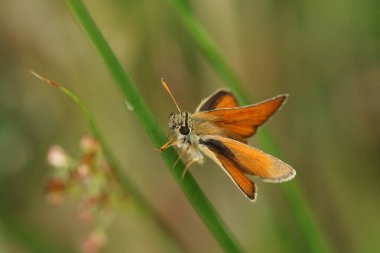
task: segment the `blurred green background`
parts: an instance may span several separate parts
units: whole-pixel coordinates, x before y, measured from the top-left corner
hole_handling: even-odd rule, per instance
[[[379,230],[380,194],[380,5],[376,0],[317,1],[234,1],[211,0],[190,2],[197,16],[241,80],[252,103],[283,93],[291,94],[288,103],[267,125],[283,152],[286,161],[297,170],[296,178],[311,209],[315,220],[335,252],[380,252]],[[79,156],[78,142],[81,136],[89,131],[80,110],[64,95],[45,85],[29,74],[30,69],[66,86],[80,96],[91,109],[101,129],[132,180],[136,183],[190,252],[222,252],[193,210],[159,157],[133,113],[127,110],[122,97],[97,53],[66,8],[63,1],[27,0],[11,1],[1,0],[0,8],[0,252],[40,252],[34,248],[52,248],[59,252],[75,252],[87,227],[76,223],[77,201],[69,201],[57,209],[46,204],[43,188],[51,169],[45,162],[46,151],[53,144],[60,144],[73,156]],[[164,76],[183,109],[191,112],[202,99],[224,84],[205,60],[179,20],[169,1],[106,1],[84,1],[100,29],[145,98],[165,130],[169,113],[176,108],[158,80]],[[241,245],[248,252],[298,252],[306,252],[295,226],[280,185],[259,183],[258,201],[253,204],[246,200],[226,175],[209,160],[203,165],[194,166],[191,172]],[[109,231],[108,242],[103,252],[181,252],[166,240],[159,228],[142,217],[133,206],[121,213]],[[263,148],[253,139],[251,144]]]

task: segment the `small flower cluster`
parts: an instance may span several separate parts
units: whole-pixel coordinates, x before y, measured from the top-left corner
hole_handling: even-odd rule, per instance
[[[54,169],[52,175],[47,182],[45,186],[46,200],[51,204],[56,206],[61,204],[67,195],[72,195],[81,200],[81,202],[77,217],[80,222],[85,224],[89,223],[93,224],[93,228],[81,244],[81,251],[84,253],[97,253],[103,248],[107,241],[106,230],[109,226],[116,211],[124,201],[125,195],[120,188],[112,173],[110,166],[104,158],[101,151],[101,147],[97,140],[90,136],[84,136],[80,142],[81,154],[80,158],[76,160],[71,157],[59,146],[55,145],[50,148],[47,155],[47,161]]]

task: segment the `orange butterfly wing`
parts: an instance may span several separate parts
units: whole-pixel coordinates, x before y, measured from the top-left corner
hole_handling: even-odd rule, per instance
[[[287,95],[281,95],[271,99],[252,105],[240,107],[228,108],[222,108],[209,111],[201,111],[193,113],[191,117],[201,122],[208,121],[223,131],[223,136],[235,139],[239,141],[245,142],[245,139],[251,136],[256,132],[257,128],[270,118],[281,106],[287,97]]]
[[[256,188],[253,182],[248,179],[244,174],[244,173],[260,177],[263,181],[276,183],[286,181],[292,179],[296,173],[293,168],[280,160],[265,153],[257,149],[235,140],[219,136],[207,135],[201,137],[200,144],[205,154],[215,161],[216,163],[222,167],[248,198],[254,201],[255,200]]]
[[[196,110],[196,112],[203,111],[208,111],[220,108],[228,108],[237,107],[238,105],[237,101],[235,97],[230,91],[223,89],[219,89],[204,100],[201,103]]]

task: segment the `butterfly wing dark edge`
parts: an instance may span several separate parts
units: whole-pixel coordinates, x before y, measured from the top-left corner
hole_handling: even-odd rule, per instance
[[[226,108],[237,107],[239,106],[236,98],[232,92],[226,89],[219,89],[202,101],[199,105],[196,110],[196,112],[203,111],[208,111],[220,108]]]

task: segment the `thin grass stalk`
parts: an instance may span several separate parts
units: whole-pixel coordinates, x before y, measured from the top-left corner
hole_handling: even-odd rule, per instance
[[[251,103],[242,88],[241,82],[232,69],[223,58],[216,45],[209,36],[201,24],[195,16],[192,9],[187,0],[170,0],[171,3],[179,18],[197,45],[204,56],[215,71],[225,83],[236,95],[239,101],[243,106]],[[330,247],[317,225],[314,219],[311,211],[304,199],[300,188],[296,180],[283,185],[283,187],[287,201],[297,223],[298,228],[302,233],[310,251],[315,253],[326,252],[330,252]],[[268,152],[280,158],[283,156],[280,150],[267,129],[263,128],[259,132],[257,136],[260,142]]]
[[[154,146],[158,147],[164,144],[167,140],[167,138],[155,119],[152,113],[139,93],[135,85],[124,70],[122,66],[100,32],[83,4],[81,0],[66,0],[65,2],[89,38],[94,45],[121,91],[130,107],[135,114],[149,136]],[[172,167],[178,156],[173,148],[171,148],[160,154],[163,160],[190,202],[192,206],[221,247],[227,252],[242,252],[240,248],[223,222],[192,176],[189,174],[182,181],[181,176],[184,169],[184,164],[180,161],[173,169]]]
[[[127,194],[130,194],[140,210],[145,216],[150,218],[156,222],[170,239],[178,248],[185,252],[189,252],[185,245],[171,228],[166,224],[149,203],[137,187],[129,179],[119,161],[114,154],[105,138],[97,126],[96,122],[90,110],[84,102],[75,94],[65,87],[50,80],[44,78],[33,72],[31,73],[35,76],[53,87],[58,89],[72,100],[81,110],[84,116],[88,126],[93,136],[100,144],[105,157],[110,166],[111,170],[120,186]]]

